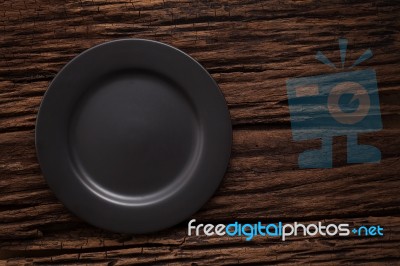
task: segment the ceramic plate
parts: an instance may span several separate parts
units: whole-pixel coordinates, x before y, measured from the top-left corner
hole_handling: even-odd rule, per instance
[[[192,58],[178,49],[159,42],[137,39],[127,39],[109,42],[94,47],[82,53],[66,65],[53,80],[42,101],[36,124],[36,149],[43,174],[50,187],[67,208],[84,220],[96,226],[116,232],[133,233],[145,233],[167,228],[185,220],[198,210],[214,193],[224,175],[229,161],[232,139],[232,129],[226,102],[216,83],[203,67]]]

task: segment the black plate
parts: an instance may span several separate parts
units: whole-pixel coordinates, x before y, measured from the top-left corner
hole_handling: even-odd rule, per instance
[[[213,194],[225,173],[229,161],[232,139],[232,131],[229,113],[224,98],[215,82],[203,67],[185,53],[168,45],[153,41],[136,39],[126,39],[101,44],[84,52],[67,64],[53,80],[41,104],[36,126],[36,148],[43,174],[54,193],[71,211],[84,220],[96,226],[117,232],[142,233],[160,230],[179,223],[197,211]]]

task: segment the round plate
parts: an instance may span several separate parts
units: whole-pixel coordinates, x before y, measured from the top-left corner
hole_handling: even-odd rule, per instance
[[[200,208],[213,194],[225,173],[229,161],[232,139],[232,128],[226,102],[216,83],[202,66],[182,51],[165,44],[153,41],[136,39],[126,39],[101,44],[84,52],[67,64],[53,80],[42,101],[36,124],[36,149],[43,174],[54,193],[71,211],[84,220],[96,226],[117,232],[134,233],[143,233],[160,230],[174,225],[186,219]]]

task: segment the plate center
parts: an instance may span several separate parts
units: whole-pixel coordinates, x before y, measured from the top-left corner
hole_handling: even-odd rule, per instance
[[[118,196],[138,197],[159,192],[175,182],[181,182],[182,174],[189,165],[195,151],[199,132],[196,114],[189,100],[177,85],[154,73],[148,73],[133,71],[126,71],[103,80],[87,92],[82,98],[72,118],[70,129],[70,142],[74,161],[84,179],[95,186]]]

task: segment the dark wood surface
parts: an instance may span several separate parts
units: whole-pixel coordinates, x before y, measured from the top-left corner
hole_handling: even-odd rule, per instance
[[[257,1],[253,0],[215,1],[179,1],[159,0],[137,1],[62,1],[16,0],[0,2],[0,264],[58,264],[123,265],[128,264],[215,265],[317,264],[351,264],[362,263],[395,265],[400,264],[400,37],[400,1]],[[161,41],[175,46],[189,54],[205,66],[219,84],[228,103],[233,124],[234,138],[231,162],[226,175],[217,193],[193,218],[201,222],[228,223],[238,219],[242,221],[323,221],[355,225],[379,224],[385,227],[385,236],[377,238],[340,237],[294,237],[284,242],[276,238],[257,238],[248,242],[241,238],[217,237],[188,237],[186,231],[187,221],[170,229],[154,234],[134,236],[107,232],[86,224],[67,211],[49,189],[43,178],[35,156],[34,135],[36,114],[43,95],[54,76],[68,61],[89,47],[111,39],[137,37]],[[314,59],[316,52],[321,49],[336,65],[340,62],[337,39],[344,36],[349,40],[346,66],[350,66],[367,48],[371,48],[375,56],[360,65],[358,69],[375,68],[377,75],[384,129],[380,132],[360,135],[361,142],[377,146],[382,152],[381,164],[346,164],[346,138],[334,138],[334,169],[298,169],[297,158],[300,152],[321,145],[319,140],[292,142],[285,81],[289,78],[336,72]]]

